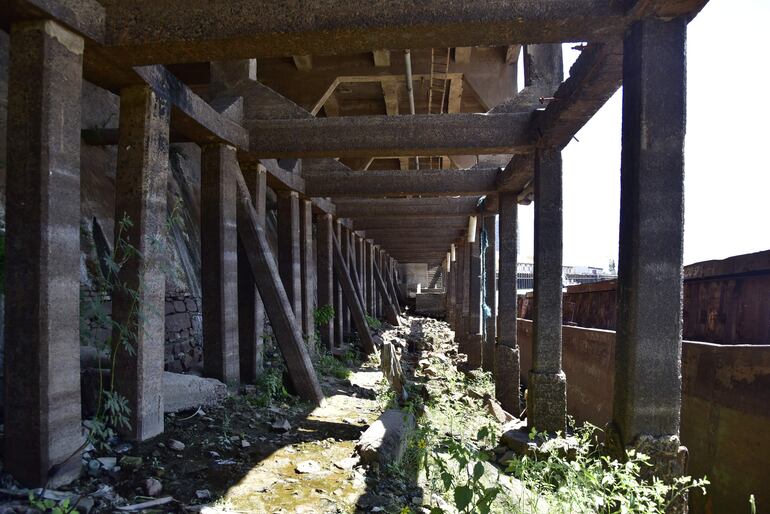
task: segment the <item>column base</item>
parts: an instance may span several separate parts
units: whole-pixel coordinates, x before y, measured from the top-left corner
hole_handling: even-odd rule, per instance
[[[495,367],[494,363],[495,363],[496,342],[494,336],[487,336],[482,342],[482,364],[483,370],[489,372],[494,373]]]
[[[483,336],[480,334],[467,334],[464,339],[465,343],[465,351],[462,353],[466,353],[468,358],[467,361],[470,369],[479,369],[482,365],[482,342]]]
[[[528,429],[536,428],[538,432],[554,433],[559,431],[563,433],[566,431],[566,375],[561,371],[557,373],[541,373],[530,371],[527,401]]]
[[[511,347],[498,344],[495,348],[494,373],[495,387],[495,394],[496,398],[504,409],[515,416],[519,416],[521,412],[520,395],[520,355],[518,347]]]

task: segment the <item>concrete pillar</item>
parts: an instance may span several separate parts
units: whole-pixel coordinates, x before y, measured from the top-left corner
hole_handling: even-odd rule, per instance
[[[471,368],[480,368],[482,364],[482,327],[481,304],[481,239],[480,234],[481,224],[477,223],[474,241],[468,245],[469,250],[468,280],[468,314],[466,327],[467,335],[466,353],[468,354],[468,362]]]
[[[470,283],[470,276],[472,244],[464,240],[462,247],[463,255],[461,274],[461,284],[463,291],[461,307],[461,316],[459,326],[460,330],[463,334],[459,352],[468,354],[468,334],[471,306],[470,296],[471,292]]]
[[[264,342],[262,338],[264,330],[265,313],[264,305],[256,287],[255,282],[245,250],[239,238],[238,243],[238,334],[240,369],[240,378],[243,383],[253,383],[263,370],[264,354]],[[257,216],[258,223],[263,227],[265,226],[266,205],[266,169],[259,164],[256,168],[242,170]]]
[[[535,156],[535,225],[533,339],[533,359],[529,377],[528,400],[528,426],[542,431],[553,432],[566,430],[566,377],[561,368],[562,326],[562,168],[560,151],[538,149]]]
[[[167,100],[158,96],[148,86],[132,86],[121,91],[120,125],[115,192],[115,248],[120,255],[123,240],[139,252],[122,266],[118,279],[128,290],[117,288],[113,294],[112,318],[114,322],[125,329],[123,335],[117,327],[113,333],[113,341],[123,340],[132,346],[132,352],[127,352],[123,344],[119,344],[115,382],[118,392],[127,398],[131,411],[129,437],[142,441],[163,432],[162,376],[164,356],[165,322],[165,276],[161,266],[163,256],[162,245],[158,244],[165,236],[166,208],[166,187],[169,170],[168,152],[169,130],[169,106]],[[122,219],[129,219],[132,224],[120,224]]]
[[[352,233],[347,227],[342,227],[342,231],[341,248],[343,256],[348,264],[349,269],[353,270],[350,265],[352,261],[351,253],[353,248],[353,238]],[[344,341],[350,336],[351,326],[350,308],[343,297],[342,323],[343,337]],[[351,281],[357,281],[357,276],[354,277],[351,270]]]
[[[66,463],[48,486],[55,487],[78,477],[81,465],[79,448],[82,443],[79,347],[80,171],[80,129],[83,39],[53,21],[18,22],[11,27],[9,76],[7,150],[7,233],[5,322],[4,469],[25,485],[46,486],[52,466]]]
[[[651,456],[655,474],[664,479],[683,472],[686,449],[679,446],[681,387],[682,268],[684,144],[686,104],[686,24],[684,19],[678,18],[668,22],[652,19],[636,23],[626,37],[624,45],[624,81],[621,177],[621,197],[617,332],[613,418],[622,445],[633,447]]]
[[[485,287],[485,296],[484,301],[487,308],[484,320],[485,325],[482,357],[483,369],[489,372],[494,372],[495,350],[496,340],[497,290],[496,234],[497,230],[497,214],[489,213],[484,216],[483,222],[486,235],[487,247],[484,255]]]
[[[294,315],[301,329],[302,311],[301,271],[300,248],[300,227],[299,198],[297,192],[281,191],[278,195],[277,231],[278,237],[278,266],[281,279]]]
[[[338,348],[342,347],[344,340],[342,315],[344,298],[343,300],[343,291],[339,280],[334,280],[334,308],[335,312],[334,323],[334,328],[335,346]],[[334,225],[335,236],[336,236],[338,242],[341,241],[343,227],[340,220],[335,220]],[[344,273],[344,270],[337,267],[335,267],[335,273]]]
[[[204,374],[233,386],[240,382],[240,362],[238,349],[237,232],[235,196],[236,192],[235,173],[232,167],[236,162],[236,149],[219,143],[203,146],[201,156],[201,248],[203,311]]]
[[[366,312],[372,317],[376,317],[375,304],[375,297],[373,273],[374,251],[374,246],[372,238],[365,241],[365,258],[364,262],[365,282],[365,286]]]
[[[315,340],[314,314],[315,304],[315,263],[313,251],[313,221],[312,204],[310,200],[302,199],[300,203],[300,260],[301,268],[302,330],[309,343],[309,348],[312,354],[314,350]]]
[[[323,214],[317,217],[317,249],[318,307],[334,306],[334,281],[333,254],[333,238],[334,222],[331,214]],[[334,340],[334,321],[319,327],[321,342],[326,349],[331,351]]]
[[[454,300],[454,290],[453,286],[455,269],[454,268],[455,264],[451,259],[451,250],[447,255],[446,271],[445,278],[446,304],[446,321],[451,329],[453,326]]]
[[[508,192],[498,194],[499,214],[499,270],[498,293],[497,340],[494,372],[496,397],[504,409],[517,416],[521,412],[520,397],[520,356],[517,340],[517,241],[518,234],[517,223],[517,194]]]
[[[379,290],[376,286],[376,282],[374,268],[375,265],[379,266],[380,260],[381,248],[378,244],[373,246],[372,263],[373,272],[372,273],[373,293],[375,318],[383,319],[383,312],[382,297]]]
[[[466,243],[462,240],[458,240],[456,247],[456,260],[455,295],[456,299],[454,321],[454,325],[455,339],[458,344],[458,352],[462,347],[464,350],[464,343],[465,329],[463,312],[464,292],[463,282],[464,282],[465,247]]]

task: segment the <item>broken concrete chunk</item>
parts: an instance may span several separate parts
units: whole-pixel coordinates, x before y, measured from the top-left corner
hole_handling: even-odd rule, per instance
[[[163,391],[164,411],[168,414],[204,406],[213,406],[222,401],[227,395],[227,386],[214,378],[205,378],[177,373],[163,372]]]
[[[176,451],[182,451],[185,449],[186,445],[183,443],[177,440],[172,439],[168,441],[168,446],[171,450]]]
[[[321,472],[321,467],[319,463],[311,460],[301,462],[296,466],[295,471],[301,474],[315,474]]]
[[[361,463],[368,464],[377,462],[383,467],[391,463],[398,463],[401,459],[406,448],[409,435],[414,428],[415,421],[413,415],[399,410],[391,409],[385,411],[361,436],[355,448],[361,457]]]
[[[291,426],[287,419],[278,419],[271,424],[271,427],[274,432],[285,433],[291,430]]]
[[[158,496],[162,491],[162,485],[160,481],[154,478],[148,478],[144,484],[147,495],[153,497]]]
[[[484,404],[485,402],[485,407],[488,413],[493,417],[500,423],[506,423],[513,420],[513,416],[505,411],[499,403],[495,399],[491,398],[486,398]]]
[[[395,349],[391,343],[383,343],[381,355],[381,367],[384,375],[392,388],[400,400],[404,401],[408,398],[405,388],[405,380],[398,356]]]
[[[335,467],[344,470],[351,470],[355,465],[359,463],[360,459],[357,455],[353,457],[349,457],[334,463]]]

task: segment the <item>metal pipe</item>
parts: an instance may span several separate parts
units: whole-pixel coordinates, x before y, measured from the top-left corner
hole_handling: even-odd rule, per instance
[[[409,98],[410,112],[411,115],[415,115],[415,106],[413,86],[412,66],[410,50],[406,49],[404,52],[405,63],[406,73],[406,86]],[[415,156],[416,168],[419,169],[419,157]]]

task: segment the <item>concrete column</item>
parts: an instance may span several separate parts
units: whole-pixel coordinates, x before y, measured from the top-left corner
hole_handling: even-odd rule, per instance
[[[456,278],[455,283],[456,299],[454,320],[455,324],[454,329],[455,335],[455,339],[458,344],[458,352],[461,347],[464,351],[464,344],[465,328],[463,310],[463,306],[465,290],[463,286],[464,281],[465,255],[465,247],[467,243],[463,240],[459,240],[456,245]]]
[[[236,149],[228,145],[213,144],[202,147],[201,157],[201,250],[203,306],[204,374],[230,385],[240,383],[240,362],[238,349],[237,230],[235,197],[236,191],[235,172],[232,168],[236,163]]]
[[[454,293],[453,285],[454,277],[454,263],[451,259],[451,251],[448,254],[445,271],[445,287],[446,301],[445,318],[450,328],[453,327],[453,319],[454,301],[453,297]]]
[[[344,340],[342,315],[344,299],[343,298],[343,291],[339,280],[334,280],[334,311],[335,309],[334,326],[335,346],[338,348],[342,347]],[[343,227],[340,220],[335,220],[334,225],[335,236],[336,236],[338,242],[341,241]],[[335,267],[335,273],[344,273],[344,270],[337,267]]]
[[[264,330],[265,313],[264,305],[256,287],[255,282],[245,250],[239,238],[238,243],[238,334],[240,369],[240,380],[245,383],[253,383],[263,370],[264,354],[264,342],[262,338]],[[249,170],[242,170],[257,217],[258,223],[263,227],[265,226],[266,204],[266,169],[260,165]]]
[[[666,478],[683,472],[686,449],[679,446],[681,387],[682,268],[684,144],[686,104],[686,24],[684,19],[678,18],[668,22],[653,19],[635,23],[624,42],[624,76],[619,273],[618,280],[618,309],[613,418],[621,442],[651,456],[656,476]]]
[[[122,266],[118,279],[119,283],[127,285],[127,290],[118,287],[113,294],[112,318],[127,331],[122,334],[117,328],[113,333],[113,341],[124,341],[119,346],[115,381],[117,390],[127,398],[131,411],[129,437],[142,441],[163,432],[162,376],[164,356],[165,322],[164,318],[165,276],[161,266],[163,255],[162,241],[165,236],[166,208],[166,187],[168,174],[169,108],[168,102],[146,86],[132,86],[121,91],[121,103],[118,154],[115,188],[115,245],[119,253],[122,240],[134,247],[138,253]],[[124,343],[131,344],[132,352],[126,351]],[[118,223],[124,219],[130,219],[131,225]],[[132,297],[138,293],[138,301]]]
[[[25,485],[46,486],[52,466],[64,464],[48,486],[55,487],[78,477],[81,466],[79,447],[82,443],[79,347],[80,171],[80,129],[83,39],[52,21],[14,23],[10,32],[10,49],[7,148],[7,240],[5,320],[4,469]]]
[[[471,368],[480,368],[482,365],[482,328],[481,305],[481,238],[480,236],[481,224],[477,222],[474,242],[468,244],[469,252],[468,279],[468,313],[466,329],[467,333],[467,343],[466,347],[468,356],[468,362]]]
[[[372,251],[372,286],[374,306],[374,318],[383,319],[382,299],[381,295],[376,285],[376,281],[374,271],[374,266],[379,264],[380,260],[381,247],[378,245],[374,245]]]
[[[301,329],[302,311],[301,268],[300,251],[300,224],[299,201],[298,192],[281,191],[278,195],[277,231],[278,235],[278,266],[281,279],[294,315]]]
[[[463,242],[462,249],[463,252],[461,285],[463,289],[463,293],[461,307],[461,317],[459,325],[460,331],[464,334],[461,340],[460,352],[468,354],[468,336],[471,300],[470,275],[471,264],[472,244],[466,241]]]
[[[485,283],[485,297],[484,301],[489,311],[486,311],[482,361],[484,371],[494,372],[496,333],[497,297],[496,299],[497,279],[496,244],[497,220],[497,214],[486,214],[483,220],[486,233],[487,245],[484,257]]]
[[[318,303],[319,307],[334,306],[334,284],[333,251],[333,237],[334,223],[332,215],[324,214],[317,217],[317,251]],[[327,350],[331,351],[334,340],[334,321],[319,327],[321,342]]]
[[[352,232],[347,227],[342,227],[342,232],[341,249],[344,257],[350,270],[351,254],[353,246]],[[350,309],[343,297],[342,323],[343,339],[347,339],[349,337],[351,329],[351,324]],[[352,270],[351,273],[351,277],[352,281],[357,281],[357,276],[352,276]]]
[[[367,298],[366,283],[366,273],[365,269],[366,257],[366,240],[362,237],[357,236],[356,252],[358,276],[361,289],[360,289],[363,302],[362,309],[368,314],[366,298]]]
[[[314,350],[315,336],[314,318],[315,298],[315,264],[313,252],[313,223],[312,204],[310,200],[302,199],[300,203],[300,253],[301,275],[302,323],[302,331],[310,344],[309,348],[312,354]]]
[[[374,246],[372,238],[365,241],[365,260],[364,264],[365,278],[365,286],[366,312],[372,317],[376,317],[374,284],[373,273],[374,251]]]
[[[560,151],[538,149],[535,156],[535,211],[533,344],[533,366],[529,374],[528,411],[528,426],[543,431],[553,432],[566,430],[566,377],[561,368],[562,326],[562,168]]]
[[[496,398],[506,410],[517,416],[521,411],[520,398],[520,356],[517,340],[517,241],[518,234],[517,223],[517,193],[498,193],[499,211],[499,272],[498,293],[497,344],[495,352],[495,366],[494,373]]]

